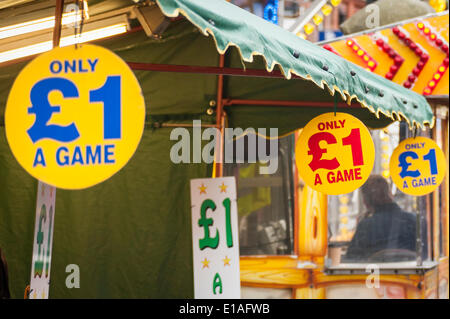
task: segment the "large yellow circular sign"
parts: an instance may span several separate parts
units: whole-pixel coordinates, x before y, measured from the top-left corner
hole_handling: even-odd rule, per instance
[[[296,163],[300,174],[307,185],[319,192],[332,195],[349,193],[363,185],[371,173],[373,167],[375,155],[374,145],[369,131],[360,120],[346,113],[325,113],[311,120],[304,128],[296,145]]]
[[[410,195],[421,196],[429,193],[433,191],[440,185],[444,178],[446,173],[446,162],[444,153],[434,141],[428,138],[423,137],[407,138],[399,144],[392,154],[390,161],[390,174],[393,181],[397,187],[403,192]]]
[[[134,74],[123,60],[111,51],[98,46],[86,44],[55,49],[39,56],[32,61],[20,72],[13,85],[8,98],[5,114],[5,123],[7,140],[16,159],[29,174],[46,183],[62,189],[80,189],[92,186],[109,178],[123,167],[133,155],[141,139],[145,122],[145,105],[140,86]]]

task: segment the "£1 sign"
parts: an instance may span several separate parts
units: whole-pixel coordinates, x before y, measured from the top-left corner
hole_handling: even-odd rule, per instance
[[[205,299],[240,298],[240,283],[239,252],[236,193],[236,183],[234,177],[225,177],[223,178],[195,179],[191,181],[192,232],[193,248],[193,259],[194,293],[196,299]]]
[[[53,235],[55,216],[55,203],[56,191],[55,187],[39,182],[38,185],[35,224],[33,248],[32,265],[30,285],[30,299],[48,299],[49,294],[51,261],[52,257]]]
[[[398,188],[403,192],[410,195],[417,196],[425,195],[435,190],[442,182],[446,173],[446,161],[444,153],[434,141],[428,138],[422,137],[404,139],[396,148],[393,153],[390,160],[390,174],[393,181]]]
[[[92,186],[106,180],[122,168],[134,154],[143,133],[145,117],[145,105],[140,86],[134,74],[123,60],[111,51],[95,45],[85,44],[54,49],[39,56],[32,61],[20,72],[13,85],[8,98],[5,114],[5,123],[7,140],[14,156],[26,171],[39,180],[59,188],[70,189],[80,189]]]
[[[360,120],[348,114],[342,113],[326,113],[312,119],[303,129],[296,144],[296,162],[299,173],[306,184],[315,190],[325,194],[334,195],[349,193],[362,186],[370,175],[373,167],[375,156],[374,144],[369,131]]]

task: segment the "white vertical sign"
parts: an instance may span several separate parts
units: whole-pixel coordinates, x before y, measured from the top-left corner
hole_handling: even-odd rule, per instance
[[[234,177],[225,177],[223,178],[197,179],[191,180],[192,238],[193,242],[194,295],[196,299],[212,299],[218,298],[240,299],[239,244],[238,239],[237,204],[236,199],[236,183]]]
[[[35,226],[34,237],[32,262],[30,288],[30,299],[48,299],[49,292],[50,274],[54,222],[55,206],[56,188],[39,181],[38,186],[36,210]]]

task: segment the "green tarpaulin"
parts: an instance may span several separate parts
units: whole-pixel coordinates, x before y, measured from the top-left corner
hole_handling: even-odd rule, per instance
[[[211,101],[216,99],[217,77],[213,75],[202,75],[135,71],[144,93],[148,117],[144,135],[136,153],[124,169],[107,181],[86,190],[74,191],[57,190],[50,298],[193,298],[193,291],[189,185],[189,179],[211,176],[211,164],[173,164],[169,157],[171,147],[175,142],[169,139],[171,128],[156,128],[160,122],[192,123],[192,119],[201,119],[205,123],[215,123],[215,114],[207,114]],[[144,32],[136,32],[98,43],[111,49],[127,61],[185,65],[218,66],[219,60],[217,50],[222,53],[228,45],[232,45],[227,52],[226,66],[240,68],[243,62],[247,68],[274,68],[276,64],[288,78],[292,72],[309,80],[227,77],[224,84],[224,96],[237,99],[257,99],[334,102],[329,90],[321,89],[327,82],[331,90],[338,88],[346,100],[351,95],[369,108],[344,109],[360,118],[370,127],[384,127],[391,122],[392,111],[400,113],[412,124],[433,123],[431,110],[423,97],[349,63],[333,54],[295,36],[224,1],[216,0],[177,1],[167,0],[158,2],[165,14],[175,16],[179,10],[190,20],[174,20],[160,39],[147,38]],[[36,196],[36,182],[18,165],[7,145],[3,123],[3,115],[9,89],[25,62],[0,68],[0,244],[9,263],[11,292],[14,298],[22,298],[24,290],[30,279],[31,260]],[[313,117],[334,108],[242,106],[226,107],[228,126],[246,128],[276,127],[282,135],[303,126]],[[64,283],[68,275],[65,271],[68,264],[77,264],[80,268],[80,288],[68,289]],[[378,119],[372,112],[385,112]]]

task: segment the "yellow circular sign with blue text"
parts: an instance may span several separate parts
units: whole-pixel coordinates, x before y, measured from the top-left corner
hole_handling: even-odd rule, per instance
[[[442,182],[446,173],[446,162],[444,153],[434,141],[428,138],[422,137],[404,139],[396,148],[393,153],[390,160],[390,174],[393,181],[399,190],[410,195],[419,196],[428,194],[435,190]]]
[[[140,86],[133,72],[123,60],[111,51],[96,45],[84,44],[77,47],[73,46],[54,49],[39,56],[30,62],[19,74],[10,90],[5,113],[5,124],[7,140],[14,156],[23,168],[36,179],[61,189],[83,189],[97,184],[109,178],[125,166],[137,148],[143,133],[145,121],[145,103]]]
[[[368,129],[360,120],[353,116],[345,113],[326,113],[313,118],[303,129],[296,144],[295,154],[297,167],[300,175],[306,184],[315,190],[325,194],[336,195],[349,193],[362,186],[370,175],[373,167],[375,156],[375,150],[372,138]]]

